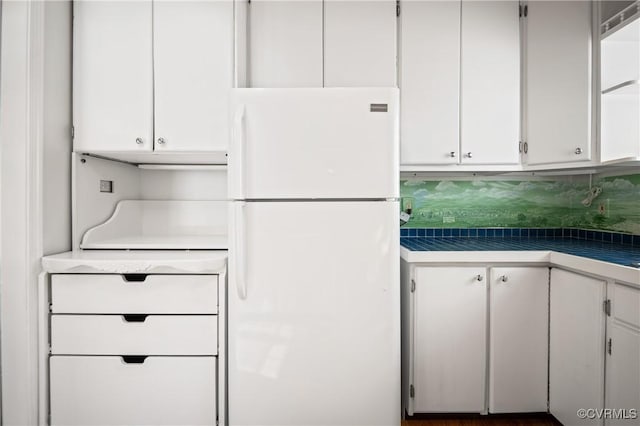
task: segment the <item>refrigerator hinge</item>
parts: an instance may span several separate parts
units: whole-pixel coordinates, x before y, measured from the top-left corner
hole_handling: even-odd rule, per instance
[[[410,385],[409,394],[410,392],[410,398],[414,398],[415,396],[415,390],[413,385]]]
[[[413,279],[411,279],[411,291],[412,293],[415,292],[416,286],[415,280]]]
[[[610,356],[612,353],[612,340],[613,339],[609,338],[607,347],[607,351]]]
[[[401,8],[400,4],[400,0],[396,0],[396,16],[398,17],[400,16]]]
[[[612,300],[608,299],[603,302],[603,309],[605,313],[607,316],[611,316],[611,301]]]

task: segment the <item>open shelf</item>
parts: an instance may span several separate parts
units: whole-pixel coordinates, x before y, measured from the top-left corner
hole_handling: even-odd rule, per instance
[[[84,235],[80,247],[84,249],[227,249],[227,232],[224,218],[227,214],[227,202],[221,201],[140,200],[120,200],[111,217],[103,223],[88,230]]]

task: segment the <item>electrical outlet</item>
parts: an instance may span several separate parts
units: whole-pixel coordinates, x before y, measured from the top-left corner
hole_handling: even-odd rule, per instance
[[[100,192],[107,193],[112,193],[113,191],[113,181],[109,180],[100,180]]]

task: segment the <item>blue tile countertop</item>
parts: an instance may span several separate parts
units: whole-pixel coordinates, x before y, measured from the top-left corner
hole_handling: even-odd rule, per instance
[[[557,236],[531,237],[506,237],[502,236],[484,237],[449,237],[403,236],[399,239],[402,246],[411,251],[553,251],[612,263],[624,266],[636,266],[633,264],[640,261],[640,247],[618,243],[577,239],[570,237]]]

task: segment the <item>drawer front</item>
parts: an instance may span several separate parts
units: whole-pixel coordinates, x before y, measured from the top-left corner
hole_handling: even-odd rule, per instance
[[[613,315],[616,320],[621,321],[637,328],[640,328],[640,290],[623,285],[616,284],[614,285],[613,308]]]
[[[216,424],[216,357],[147,357],[143,363],[128,364],[120,357],[51,356],[50,361],[50,391],[51,425],[81,426],[106,425],[210,425]]]
[[[217,314],[217,275],[145,275],[143,281],[134,281],[130,276],[114,274],[53,274],[51,280],[52,313],[125,314]]]
[[[209,315],[190,316],[124,315],[51,315],[51,342],[53,354],[80,355],[217,355],[217,316]]]

